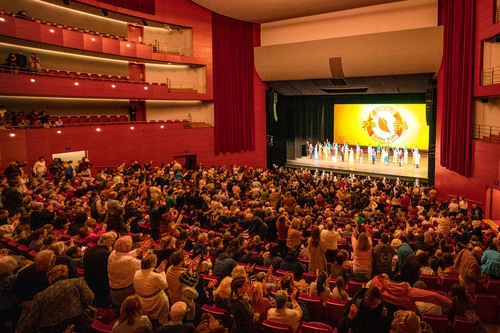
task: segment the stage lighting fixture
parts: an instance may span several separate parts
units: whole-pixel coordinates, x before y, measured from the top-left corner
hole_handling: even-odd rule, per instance
[[[108,16],[108,11],[106,9],[102,9],[102,12],[104,16]]]

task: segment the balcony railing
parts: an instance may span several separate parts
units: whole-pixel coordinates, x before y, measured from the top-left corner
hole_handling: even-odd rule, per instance
[[[477,125],[473,125],[472,127],[471,134],[472,138],[484,141],[486,141],[494,143],[500,143],[500,126]]]
[[[485,69],[483,69],[482,76],[481,84],[484,86],[485,85],[499,84],[500,82],[500,65],[496,67]]]

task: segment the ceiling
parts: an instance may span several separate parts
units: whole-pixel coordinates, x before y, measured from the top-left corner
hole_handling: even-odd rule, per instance
[[[256,23],[266,23],[283,20],[346,10],[382,4],[404,1],[405,0],[190,0],[193,2],[209,10],[228,17],[244,21]]]

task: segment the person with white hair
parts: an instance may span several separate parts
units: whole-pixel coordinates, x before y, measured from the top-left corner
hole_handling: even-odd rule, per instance
[[[290,325],[292,329],[292,332],[296,333],[300,325],[300,320],[302,319],[303,313],[301,308],[297,301],[299,291],[295,288],[291,295],[292,309],[287,308],[288,293],[284,290],[280,290],[276,293],[275,298],[276,308],[269,308],[267,315],[267,319],[271,321],[285,324]]]
[[[165,325],[160,327],[155,330],[155,333],[195,333],[195,328],[194,324],[190,322],[186,323],[182,323],[188,310],[186,303],[182,301],[178,301],[172,305],[170,312],[170,316],[171,320],[166,323]]]

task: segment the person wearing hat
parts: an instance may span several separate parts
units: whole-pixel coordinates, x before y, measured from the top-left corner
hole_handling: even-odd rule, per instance
[[[197,274],[191,274],[187,271],[181,275],[180,280],[182,284],[181,295],[180,300],[184,302],[187,306],[188,310],[186,320],[190,321],[194,320],[196,314],[195,311],[195,304],[194,300],[198,298],[199,294],[195,288],[199,281],[201,277]]]
[[[11,325],[15,325],[20,315],[20,310],[18,306],[21,301],[20,297],[15,293],[13,291],[13,287],[16,279],[16,275],[14,272],[18,266],[17,260],[13,257],[9,255],[0,256],[0,332],[7,332],[8,330],[7,322],[10,321]]]
[[[76,332],[85,331],[88,327],[84,311],[93,301],[94,295],[83,279],[77,278],[68,278],[68,267],[65,265],[55,265],[46,272],[46,277],[49,282],[50,286],[36,295],[32,306],[26,317],[20,320],[17,330],[20,333],[29,333],[41,331],[48,332],[61,332],[70,325],[75,325]]]

